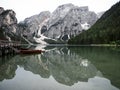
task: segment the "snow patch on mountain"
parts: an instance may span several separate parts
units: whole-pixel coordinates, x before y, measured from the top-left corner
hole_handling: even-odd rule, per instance
[[[66,42],[71,38],[81,33],[83,31],[81,30],[86,30],[90,28],[97,20],[98,19],[97,14],[96,14],[93,12],[89,11],[88,6],[81,7],[75,6],[72,4],[65,4],[60,6],[52,13],[52,14],[49,20],[48,21],[47,25],[48,27],[47,31],[44,34],[45,36],[53,39],[64,41]]]
[[[60,5],[53,13],[47,12],[42,12],[38,15],[35,15],[24,20],[24,24],[25,23],[27,27],[24,31],[23,29],[23,35],[27,37],[28,40],[37,42],[38,43],[49,44],[47,43],[64,42],[64,43],[66,42],[71,38],[79,34],[84,30],[88,30],[98,19],[98,15],[93,12],[89,11],[89,10],[88,6],[81,7],[75,6],[74,5],[69,3],[69,4]]]
[[[45,24],[48,22],[49,18],[46,18],[46,20],[45,18],[43,22],[39,24],[39,29],[37,34],[39,37],[42,33],[41,32],[42,27],[47,25]]]
[[[50,38],[46,37],[41,34],[39,38],[34,37],[34,39],[37,43],[44,44],[49,44],[43,40],[45,39],[49,39]]]
[[[89,25],[86,21],[86,23],[82,24],[81,23],[82,29],[87,30],[90,28],[90,23]]]

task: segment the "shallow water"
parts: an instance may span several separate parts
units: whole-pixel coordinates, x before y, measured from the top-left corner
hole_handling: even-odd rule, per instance
[[[0,90],[120,90],[120,49],[115,47],[92,47],[66,46],[62,45],[62,46],[57,45],[59,46],[50,46],[44,47],[46,46],[41,47],[46,50],[44,53],[35,55],[23,55],[9,56],[2,58],[0,58]],[[40,49],[41,45],[34,48],[36,49]]]

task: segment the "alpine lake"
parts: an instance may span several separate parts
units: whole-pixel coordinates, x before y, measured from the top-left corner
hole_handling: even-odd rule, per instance
[[[38,45],[29,48],[36,49],[44,49],[45,51],[40,54],[24,55],[9,55],[4,57],[0,57],[0,90],[120,90],[120,47],[114,47],[106,46],[108,47],[102,46],[77,46],[57,45],[50,45],[46,46],[42,45]]]

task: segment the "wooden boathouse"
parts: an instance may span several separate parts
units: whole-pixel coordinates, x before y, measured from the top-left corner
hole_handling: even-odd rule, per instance
[[[0,40],[0,57],[7,55],[12,55],[17,53],[17,51],[16,50],[20,48],[20,43],[15,41],[12,41]]]

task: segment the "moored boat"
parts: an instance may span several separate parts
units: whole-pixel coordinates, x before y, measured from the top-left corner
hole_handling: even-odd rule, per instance
[[[20,50],[20,54],[39,54],[43,52],[42,50]]]

